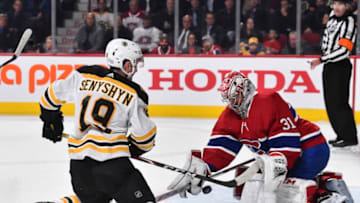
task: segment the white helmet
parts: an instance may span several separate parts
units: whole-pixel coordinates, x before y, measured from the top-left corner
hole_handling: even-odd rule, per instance
[[[106,47],[105,53],[105,57],[108,65],[112,68],[119,68],[123,73],[127,75],[128,78],[132,78],[132,77],[135,73],[137,69],[143,66],[143,55],[139,46],[134,42],[126,39],[120,39],[114,39],[109,42]],[[125,60],[129,60],[132,66],[133,67],[131,72],[126,72],[123,67],[123,65]]]

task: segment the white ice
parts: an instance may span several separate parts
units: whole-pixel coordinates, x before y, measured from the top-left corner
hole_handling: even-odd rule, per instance
[[[31,203],[42,200],[55,200],[67,195],[73,194],[70,182],[69,169],[69,160],[67,154],[67,145],[65,141],[55,144],[41,138],[41,130],[42,124],[37,116],[0,116],[0,203]],[[151,151],[145,157],[179,167],[183,166],[187,152],[193,149],[201,149],[207,142],[208,137],[215,122],[215,119],[190,119],[168,118],[153,118],[158,127],[156,147]],[[353,152],[349,150],[332,150],[330,161],[326,170],[341,172],[356,202],[360,202],[360,152]],[[177,174],[171,171],[133,160],[134,165],[141,170],[156,196],[166,191],[166,187]],[[240,201],[233,198],[233,193],[232,189],[212,185],[213,191],[207,195],[190,196],[186,199],[181,199],[177,196],[162,201],[166,203],[195,202],[223,202],[227,203]],[[327,122],[319,122],[322,132],[329,139],[336,136]],[[249,159],[253,155],[244,147],[232,164]],[[65,117],[65,131],[71,133],[73,128],[73,117]],[[225,180],[232,179],[235,175],[231,172],[219,178]]]

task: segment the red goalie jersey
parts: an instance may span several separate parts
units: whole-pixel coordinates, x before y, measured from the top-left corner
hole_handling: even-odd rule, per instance
[[[205,147],[203,159],[209,166],[212,171],[217,171],[227,166],[235,157],[240,150],[243,144],[258,154],[280,152],[286,156],[288,163],[288,169],[291,169],[297,159],[303,150],[327,142],[320,131],[319,127],[312,123],[299,117],[293,107],[282,99],[278,93],[259,93],[254,96],[249,108],[247,119],[241,119],[240,116],[228,107],[222,113],[214,127],[208,145]]]

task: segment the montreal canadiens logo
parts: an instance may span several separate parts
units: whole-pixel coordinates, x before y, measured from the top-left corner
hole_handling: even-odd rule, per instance
[[[258,141],[256,140],[252,140],[242,139],[240,141],[244,144],[249,146],[254,147],[258,149],[260,149],[261,145],[262,144]]]
[[[247,146],[250,150],[259,154],[260,155],[265,153],[266,152],[261,149],[261,142],[260,142],[257,140],[253,140],[241,139],[240,141]]]

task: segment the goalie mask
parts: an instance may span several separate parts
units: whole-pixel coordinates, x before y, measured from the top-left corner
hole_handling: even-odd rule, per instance
[[[137,70],[139,68],[143,67],[144,64],[143,55],[140,48],[135,42],[125,39],[113,39],[107,44],[105,52],[105,57],[108,65],[112,68],[117,68],[121,70],[124,74],[126,74],[130,80]],[[130,72],[125,71],[124,66],[123,68],[124,62],[127,60],[131,62],[132,68]]]
[[[220,89],[223,102],[243,118],[247,118],[248,110],[253,97],[255,91],[255,87],[251,81],[241,73],[237,71],[233,71],[226,74],[224,80],[222,81]]]

